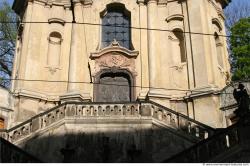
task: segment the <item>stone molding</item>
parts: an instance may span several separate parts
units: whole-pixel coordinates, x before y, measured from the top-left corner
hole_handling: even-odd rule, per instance
[[[90,94],[81,92],[69,92],[69,93],[59,96],[60,100],[60,101],[65,102],[70,101],[70,102],[74,101],[83,102],[90,102],[91,100]]]
[[[158,4],[159,5],[167,5],[168,1],[169,0],[137,0],[138,5],[139,4],[143,4],[154,3],[154,2]]]
[[[33,99],[38,100],[50,101],[51,102],[59,101],[59,94],[50,95],[39,92],[32,91],[23,89],[18,89],[20,90],[16,90],[13,92],[13,96],[16,97],[24,97]]]
[[[212,18],[212,23],[217,26],[220,32],[221,32],[221,31],[223,27],[221,23],[218,18]]]
[[[154,89],[152,90],[153,89],[149,90],[148,95],[146,95],[150,98],[160,98],[171,99],[171,94],[168,94],[164,91],[166,90],[162,90]]]
[[[212,85],[208,85],[208,86],[201,87],[190,90],[184,98],[186,99],[193,98],[200,98],[208,96],[215,95],[219,97],[220,93],[221,92],[217,86]]]
[[[180,14],[174,14],[169,16],[166,18],[166,20],[167,22],[174,21],[174,20],[179,21],[183,21],[184,19],[184,15]]]
[[[62,19],[58,18],[52,18],[48,19],[49,24],[55,23],[62,24],[60,25],[64,26],[66,21]]]
[[[13,112],[15,110],[11,108],[8,108],[0,106],[0,113],[2,111],[9,112]]]
[[[208,2],[212,4],[216,10],[218,15],[223,19],[225,19],[225,17],[222,9],[217,6],[212,0],[208,0]],[[225,1],[226,1],[227,0],[225,0]],[[223,7],[223,6],[222,5],[222,7]]]
[[[116,52],[124,55],[129,58],[135,58],[139,55],[139,51],[132,51],[127,49],[127,48],[120,46],[120,45],[115,39],[109,46],[97,52],[91,53],[90,58],[93,60],[98,58],[108,53],[112,52]]]

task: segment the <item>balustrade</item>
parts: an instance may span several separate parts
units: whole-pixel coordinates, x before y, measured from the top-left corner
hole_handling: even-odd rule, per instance
[[[167,162],[186,162],[184,163],[193,162],[207,162],[208,159],[211,159],[216,156],[239,144],[240,143],[237,129],[238,130],[237,126],[232,126],[234,127],[229,128],[224,131],[213,136],[199,143],[188,149],[168,160]]]
[[[151,107],[152,115],[153,113],[152,117],[164,123],[168,126],[178,130],[187,134],[193,135],[194,136],[200,139],[205,139],[209,136],[213,135],[214,131],[215,130],[207,126],[197,122],[185,116],[171,110],[162,106],[152,102]]]
[[[175,129],[178,131],[183,132],[187,134],[195,136],[198,138],[202,139],[206,138],[212,134],[213,130],[207,126],[199,123],[183,115],[177,113],[169,109],[152,102],[146,102],[144,103],[136,103],[114,104],[108,104],[86,103],[65,103],[59,106],[38,115],[33,118],[32,119],[6,131],[9,141],[14,142],[20,140],[30,134],[50,126],[53,124],[66,118],[100,117],[135,117],[140,118],[144,116],[154,118]],[[4,134],[0,132],[2,138]]]

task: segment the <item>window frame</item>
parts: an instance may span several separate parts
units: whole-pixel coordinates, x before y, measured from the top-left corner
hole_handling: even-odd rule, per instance
[[[102,49],[109,46],[115,39],[121,47],[124,47],[130,50],[134,49],[133,48],[132,43],[131,21],[131,13],[130,11],[126,9],[125,5],[120,3],[112,3],[107,5],[105,10],[104,11],[100,13],[101,21],[101,36],[100,34],[101,40],[101,44],[100,45]],[[105,29],[104,28],[106,27],[103,22],[105,18],[109,13],[115,12],[120,13],[123,15],[123,23],[125,28],[124,29],[124,30],[126,29],[129,31],[123,32],[125,33],[127,32],[128,34],[127,36],[128,40],[124,40],[126,38],[123,33],[123,35],[123,36],[121,40],[118,40],[117,41],[116,36],[114,37],[109,42],[109,39],[105,45],[104,42],[104,33],[103,35]],[[118,33],[122,33],[123,31],[121,32],[115,30],[110,33]],[[128,20],[128,24],[124,24],[124,20]],[[123,44],[121,41],[122,39],[123,40]],[[129,43],[125,44],[126,41]],[[129,28],[126,28],[127,26]],[[118,26],[120,26],[119,24]],[[116,26],[116,23],[115,24]]]

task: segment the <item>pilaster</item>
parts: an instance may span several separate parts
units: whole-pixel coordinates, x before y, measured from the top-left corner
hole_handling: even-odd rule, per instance
[[[141,78],[141,86],[140,92],[138,98],[140,100],[145,100],[149,89],[144,87],[149,87],[149,81],[148,83],[149,78],[148,61],[148,33],[146,29],[147,29],[147,19],[145,19],[145,17],[147,14],[147,7],[144,0],[137,0],[137,1],[139,8],[139,17],[140,17],[139,21],[140,21],[139,25],[141,29],[140,30],[140,56]]]
[[[19,60],[18,67],[17,65],[17,70],[18,74],[17,79],[25,79],[26,66],[29,47],[30,41],[30,30],[31,24],[29,23],[25,23],[24,27],[22,43],[21,56]],[[30,0],[27,5],[25,16],[26,16],[24,20],[22,20],[26,22],[30,22],[32,21],[33,7],[33,2]],[[18,89],[23,88],[24,84],[25,83],[19,80],[15,81],[12,83],[16,85],[15,89]],[[14,83],[15,82],[17,83]]]
[[[86,53],[82,50],[83,47],[84,49],[86,44],[84,39],[85,35],[82,25],[83,24],[76,24],[79,22],[83,22],[82,15],[82,2],[86,2],[84,1],[78,0],[74,0],[73,3],[74,3],[75,21],[77,22],[72,24],[71,39],[71,43],[69,59],[69,63],[68,82],[69,80],[67,94],[63,96],[60,96],[60,99],[65,100],[81,101],[86,100],[90,100],[91,98],[87,88],[85,88],[87,83],[86,80],[89,80],[85,78],[88,73],[86,73],[87,69],[87,63],[86,56],[82,56]]]
[[[149,88],[150,86],[149,93],[149,97],[150,95],[150,94],[154,89],[157,85],[156,81],[157,79],[157,31],[151,29],[156,29],[157,27],[157,4],[158,0],[147,0],[147,25],[149,30],[148,31],[148,52],[149,70]]]

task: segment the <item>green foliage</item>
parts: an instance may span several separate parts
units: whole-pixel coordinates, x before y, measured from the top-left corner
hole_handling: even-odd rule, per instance
[[[4,86],[5,87],[9,87],[11,81],[5,80],[2,79],[9,79],[11,76],[12,72],[13,60],[15,49],[15,42],[17,34],[17,25],[18,19],[14,12],[12,10],[7,1],[4,0],[0,2],[0,79],[0,84]],[[8,22],[13,22],[11,23],[6,23]]]
[[[240,20],[231,28],[231,35],[230,42],[231,40],[230,46],[232,53],[232,59],[233,57],[232,63],[233,75],[232,79],[235,80],[249,80],[250,78],[250,17],[246,18],[244,18]]]

